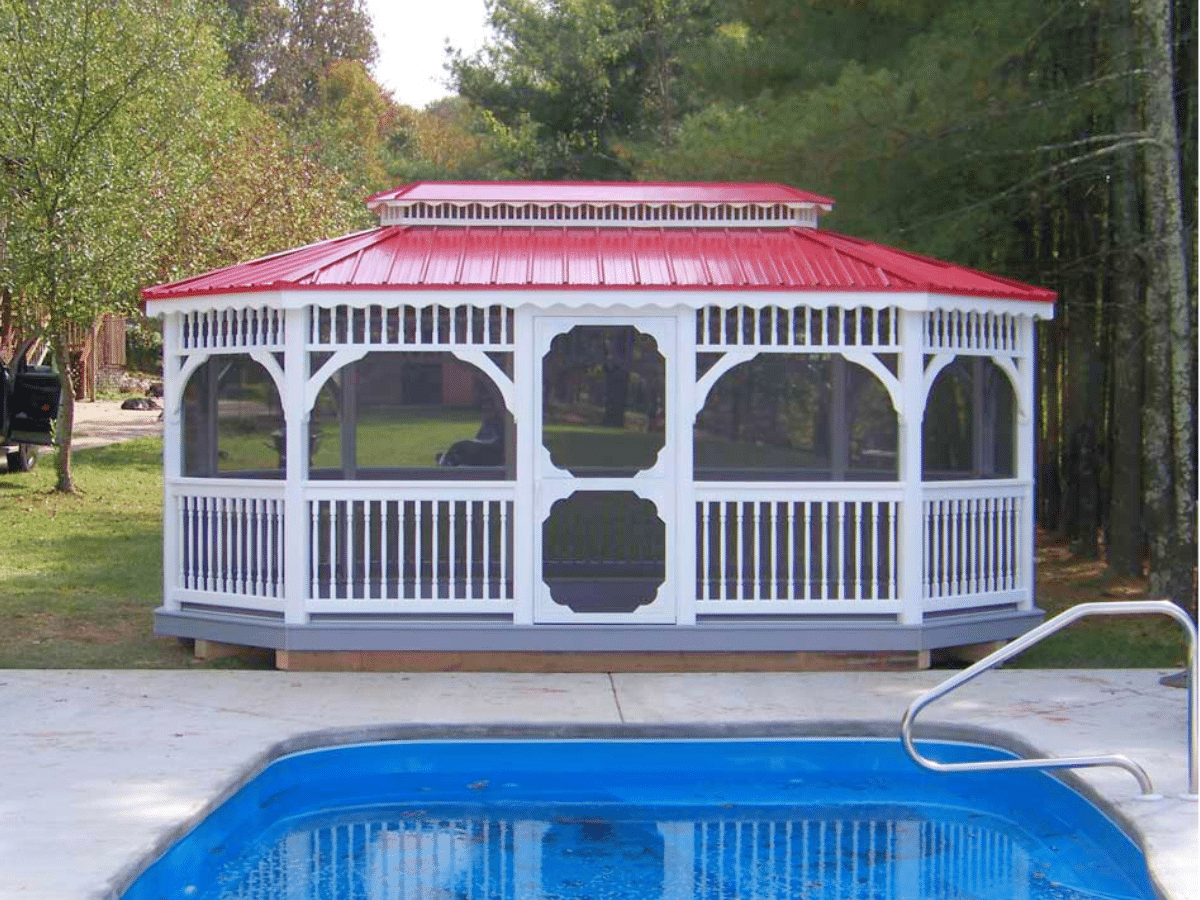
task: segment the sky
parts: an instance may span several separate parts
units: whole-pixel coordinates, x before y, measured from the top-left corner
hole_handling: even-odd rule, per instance
[[[372,18],[379,51],[375,70],[376,80],[391,92],[398,102],[418,108],[451,93],[443,84],[444,45],[448,37],[455,47],[470,53],[482,46],[486,32],[485,0],[366,0],[366,6]]]

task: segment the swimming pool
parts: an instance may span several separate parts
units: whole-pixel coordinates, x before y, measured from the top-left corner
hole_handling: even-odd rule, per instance
[[[861,738],[768,738],[764,739],[389,741],[308,750],[278,759],[252,778],[144,871],[122,896],[123,900],[589,900],[841,900],[1150,900],[1155,896],[1141,852],[1104,813],[1057,778],[1038,771],[955,774],[930,773],[914,765],[896,740]],[[919,742],[924,753],[943,762],[1003,758],[1012,754],[977,743]]]

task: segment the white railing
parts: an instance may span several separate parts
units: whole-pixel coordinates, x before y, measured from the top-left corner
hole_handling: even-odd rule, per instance
[[[428,347],[432,348],[473,347],[494,351],[512,351],[514,336],[513,310],[507,306],[495,305],[478,307],[467,304],[456,306],[372,305],[365,308],[356,308],[343,305],[332,308],[315,308],[310,312],[308,349],[323,350],[363,347],[397,348]]]
[[[377,483],[312,485],[307,489],[310,530],[309,598],[306,609],[313,613],[484,613],[511,612],[513,605],[514,548],[513,521],[514,486],[506,483],[478,483],[464,488],[441,482],[382,486]]]
[[[1012,314],[953,310],[936,310],[926,313],[924,335],[924,348],[928,353],[946,350],[969,354],[974,353],[1018,355],[1023,354],[1024,348],[1021,341],[1020,318]]]
[[[282,349],[284,342],[284,314],[282,310],[268,307],[257,308],[206,310],[181,313],[169,327],[177,327],[179,346],[183,351],[198,350],[218,351],[257,348],[269,348]]]
[[[514,583],[528,553],[514,533],[515,484],[508,482],[421,482],[307,483],[305,510],[289,526],[308,530],[305,611],[314,614],[508,614],[516,610]],[[695,611],[702,615],[895,615],[902,611],[900,546],[901,486],[890,482],[790,483],[721,482],[695,486]],[[172,601],[278,613],[284,610],[285,484],[237,479],[182,479],[168,487],[168,520],[175,523],[166,556]],[[925,484],[920,518],[922,533],[922,600],[925,611],[948,611],[1029,600],[1028,484],[1010,481]]]
[[[697,347],[700,352],[750,348],[794,351],[806,349],[818,349],[829,352],[850,348],[899,351],[899,313],[894,307],[874,308],[811,307],[801,306],[755,308],[747,306],[731,308],[710,305],[697,311]]]
[[[834,485],[724,483],[718,486],[697,487],[696,609],[700,613],[773,613],[832,612],[898,612],[898,524],[899,488],[890,484],[841,483]]]
[[[1022,482],[990,482],[960,482],[925,486],[922,518],[924,567],[922,575],[923,593],[927,608],[974,606],[1019,599],[1027,593],[1029,538],[1023,525],[1030,487]]]
[[[227,479],[189,479],[168,488],[168,521],[174,521],[177,540],[173,578],[176,599],[255,610],[281,610],[284,596],[284,486],[280,483],[266,485]]]

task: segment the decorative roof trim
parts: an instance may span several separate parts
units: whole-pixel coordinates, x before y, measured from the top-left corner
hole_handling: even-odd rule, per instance
[[[211,310],[264,308],[291,309],[407,305],[420,307],[473,305],[479,307],[499,305],[512,308],[592,310],[600,313],[617,309],[638,310],[652,308],[665,311],[682,307],[699,308],[712,305],[725,307],[808,306],[814,308],[894,308],[912,311],[942,310],[980,313],[980,297],[920,291],[826,289],[818,291],[773,288],[738,289],[648,290],[634,294],[601,289],[548,289],[530,292],[473,287],[452,289],[438,288],[413,289],[384,287],[347,289],[335,286],[280,286],[276,288],[145,301],[145,311],[150,316]],[[988,298],[986,311],[1048,320],[1053,318],[1054,303]]]
[[[728,227],[732,226],[816,228],[819,214],[833,210],[833,200],[784,185],[755,183],[542,182],[417,182],[367,198],[368,208],[379,213],[381,224],[460,225],[488,225],[509,224],[558,227],[575,224],[593,227]]]
[[[556,227],[575,224],[591,227],[613,227],[684,228],[741,226],[787,228],[799,227],[817,228],[819,211],[830,209],[810,203],[591,203],[531,202],[523,203],[389,200],[376,202],[372,207],[379,212],[381,225],[438,225],[481,226],[510,225]]]

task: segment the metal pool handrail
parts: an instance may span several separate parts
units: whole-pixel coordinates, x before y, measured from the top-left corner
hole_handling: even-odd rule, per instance
[[[901,737],[906,750],[915,762],[928,769],[941,772],[956,772],[1032,768],[1062,768],[1112,766],[1123,768],[1137,779],[1145,799],[1157,798],[1150,780],[1143,767],[1122,755],[1108,755],[1019,759],[954,763],[942,763],[922,756],[916,747],[911,732],[914,719],[923,708],[986,671],[1020,653],[1040,640],[1079,619],[1091,615],[1164,614],[1176,619],[1186,630],[1189,642],[1187,699],[1188,789],[1186,797],[1196,800],[1198,789],[1197,760],[1198,729],[1200,714],[1197,709],[1197,630],[1189,615],[1175,603],[1165,600],[1144,600],[1082,603],[1068,609],[1021,636],[916,698],[905,711],[901,724]]]

